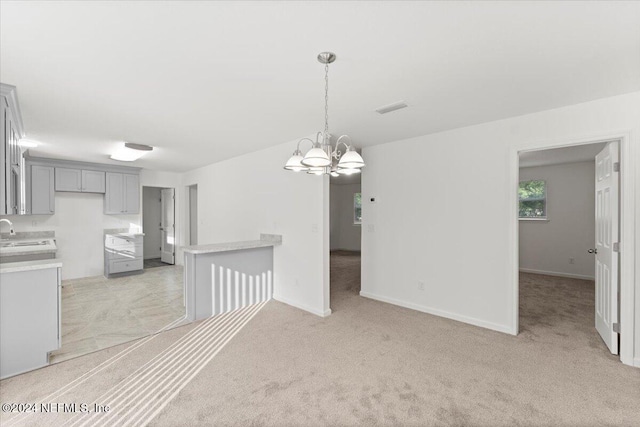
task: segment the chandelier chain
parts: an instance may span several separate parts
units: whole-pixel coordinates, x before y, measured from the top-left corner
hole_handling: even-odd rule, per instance
[[[328,144],[329,126],[328,103],[328,99],[329,81],[328,77],[329,63],[325,64],[325,124],[324,135],[325,140]]]

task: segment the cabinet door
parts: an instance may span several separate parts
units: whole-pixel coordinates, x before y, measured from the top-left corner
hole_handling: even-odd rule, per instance
[[[131,214],[135,214],[139,213],[140,195],[139,176],[131,174],[123,174],[124,178],[124,213]]]
[[[82,192],[82,175],[80,169],[72,169],[56,167],[55,170],[55,191],[78,192]]]
[[[0,178],[2,181],[0,184],[0,215],[6,215],[10,212],[7,211],[8,201],[8,188],[9,176],[7,167],[8,147],[8,142],[6,138],[6,117],[8,109],[8,104],[5,96],[1,96],[0,99],[1,104],[0,127]]]
[[[105,172],[86,170],[82,170],[82,191],[85,192],[101,193],[105,193]]]
[[[47,215],[53,214],[55,209],[54,176],[54,167],[32,165],[31,168],[31,214],[36,215],[40,214]]]
[[[124,191],[123,174],[107,172],[106,175],[106,184],[104,206],[104,210],[105,214],[120,214],[124,213]]]

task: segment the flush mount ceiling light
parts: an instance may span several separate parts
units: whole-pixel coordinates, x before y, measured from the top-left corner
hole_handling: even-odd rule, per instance
[[[131,143],[126,143],[117,149],[115,153],[110,156],[111,159],[121,161],[134,161],[138,159],[149,152],[153,150],[153,147],[147,145]]]
[[[408,105],[403,101],[399,101],[394,103],[383,106],[376,109],[375,111],[380,114],[386,114],[390,112],[394,111],[408,107]]]
[[[19,146],[26,148],[34,148],[38,147],[39,143],[35,141],[26,139],[21,139],[18,143]]]
[[[363,159],[354,149],[349,136],[343,135],[337,139],[335,147],[331,146],[331,137],[328,122],[328,74],[329,64],[335,61],[336,55],[331,52],[321,52],[317,58],[320,63],[325,64],[325,123],[323,132],[317,132],[315,142],[308,138],[299,139],[296,149],[283,168],[296,172],[305,171],[309,174],[338,176],[342,174],[359,173],[361,168],[365,166]],[[309,141],[313,147],[303,156],[299,145],[304,141]],[[344,153],[338,150],[340,144],[344,145],[346,151]]]

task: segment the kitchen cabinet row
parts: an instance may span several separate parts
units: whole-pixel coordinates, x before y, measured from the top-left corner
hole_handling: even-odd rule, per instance
[[[42,214],[47,215],[55,213],[55,192],[71,192],[104,193],[104,214],[138,214],[140,202],[140,186],[138,174],[57,167],[38,164],[31,164],[27,161],[27,172],[31,174],[28,183],[29,190],[27,197],[27,213],[34,215]]]

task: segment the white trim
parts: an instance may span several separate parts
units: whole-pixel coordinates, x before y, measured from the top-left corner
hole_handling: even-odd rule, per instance
[[[519,221],[523,221],[542,222],[547,222],[551,221],[547,218],[549,217],[541,217],[537,218],[531,217],[518,217]]]
[[[523,273],[527,273],[544,275],[570,278],[586,280],[591,280],[591,281],[595,280],[595,276],[591,276],[574,274],[561,272],[546,271],[540,270],[520,268],[519,271]]]
[[[640,368],[640,357],[638,357],[634,359],[633,366],[638,367]]]
[[[519,223],[517,210],[518,202],[517,192],[519,184],[519,152],[529,151],[589,144],[602,142],[619,141],[620,147],[621,180],[620,187],[620,237],[623,248],[620,255],[620,322],[623,326],[620,336],[620,359],[623,364],[634,366],[635,328],[635,259],[636,255],[635,236],[635,164],[637,157],[635,144],[631,137],[631,130],[618,130],[606,134],[578,137],[571,139],[561,139],[532,141],[516,146],[510,147],[509,160],[509,173],[508,192],[509,204],[514,210],[511,216],[508,237],[510,245],[509,257],[510,273],[513,285],[513,303],[512,324],[514,328],[518,332],[519,312],[519,263],[518,259],[519,243]]]
[[[428,307],[383,296],[364,291],[360,291],[360,296],[414,310],[429,314],[446,318],[468,324],[496,331],[513,335],[517,335],[517,331],[513,330],[509,325],[502,325],[462,315]]]
[[[273,299],[283,303],[299,309],[321,317],[328,317],[331,313],[331,308],[323,312],[312,308],[306,305],[292,300],[282,296],[274,294]]]

